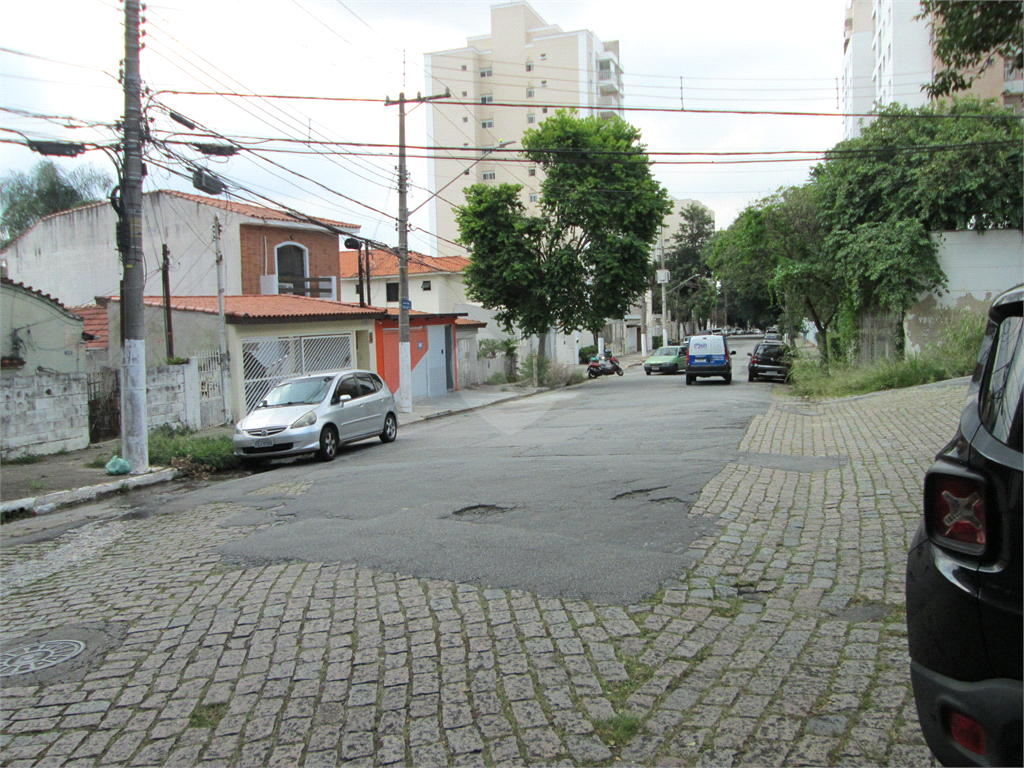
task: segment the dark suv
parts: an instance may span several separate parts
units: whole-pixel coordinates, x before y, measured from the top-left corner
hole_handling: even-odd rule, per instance
[[[924,480],[924,517],[911,546],[907,562],[906,607],[912,684],[922,731],[932,752],[943,765],[1022,765],[1022,607],[1024,603],[1022,584],[1022,396],[1024,389],[1024,335],[1022,315],[1023,285],[998,296],[990,309],[988,327],[955,437],[937,456]]]
[[[748,353],[751,359],[748,364],[748,381],[753,382],[764,376],[777,378],[788,379],[791,367],[789,349],[785,343],[772,341],[765,341],[757,344],[753,353]]]

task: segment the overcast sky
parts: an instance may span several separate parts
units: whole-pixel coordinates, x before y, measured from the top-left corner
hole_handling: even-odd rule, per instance
[[[159,91],[217,91],[375,99],[426,90],[423,53],[465,46],[467,37],[490,33],[490,1],[441,2],[434,0],[158,0],[147,5],[142,67],[145,84],[155,92],[148,112],[158,137],[182,128],[169,120],[163,107],[174,109],[227,137],[306,138],[385,144],[397,144],[397,110],[379,103],[244,99],[173,94]],[[844,0],[695,1],[532,0],[531,5],[547,22],[566,30],[589,29],[603,40],[619,39],[626,107],[680,108],[696,110],[839,112],[838,87],[842,63]],[[123,98],[116,77],[123,50],[123,9],[113,0],[55,0],[47,4],[7,3],[0,42],[0,107],[98,124],[71,129],[61,120],[43,120],[0,111],[1,138],[23,140],[17,135],[110,143],[116,137],[112,125],[123,112]],[[210,169],[252,191],[311,214],[359,224],[364,235],[392,244],[398,242],[392,217],[397,215],[396,158],[247,153],[209,163]],[[842,138],[841,117],[627,112],[651,152],[704,152],[823,151]],[[655,164],[654,173],[674,197],[699,199],[715,211],[719,229],[727,226],[745,206],[783,186],[805,182],[811,161],[736,164],[719,157],[714,165]],[[22,146],[1,143],[1,170],[28,170],[42,158]],[[168,188],[192,191],[190,182],[150,163],[146,189]],[[426,201],[426,161],[411,160],[410,209]],[[423,107],[408,116],[408,144],[427,145]],[[410,247],[426,251],[427,206],[413,217]],[[74,160],[56,160],[70,169],[87,163],[109,172],[114,166],[97,150]],[[154,158],[183,172],[184,166],[155,154]],[[199,155],[177,148],[192,160]],[[292,149],[309,151],[299,142]]]

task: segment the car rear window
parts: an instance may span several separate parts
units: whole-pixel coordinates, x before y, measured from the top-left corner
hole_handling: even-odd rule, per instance
[[[1021,345],[1024,340],[1024,320],[1020,317],[1008,317],[1000,323],[991,353],[988,360],[980,392],[979,403],[982,424],[998,441],[1021,450],[1021,401],[1024,390],[1024,355],[1021,351]]]

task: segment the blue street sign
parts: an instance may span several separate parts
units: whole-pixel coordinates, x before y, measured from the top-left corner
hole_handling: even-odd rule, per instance
[[[401,302],[401,306],[403,309],[410,310],[412,309],[412,303],[410,299],[403,299]]]

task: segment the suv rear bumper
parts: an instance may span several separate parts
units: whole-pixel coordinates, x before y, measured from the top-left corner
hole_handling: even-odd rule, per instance
[[[1007,766],[1024,764],[1022,753],[1022,682],[1018,680],[994,679],[975,682],[961,682],[935,672],[911,661],[911,677],[921,728],[929,747],[943,765]],[[979,755],[959,745],[950,734],[947,725],[949,714],[954,709],[981,724],[985,732],[986,755]]]

